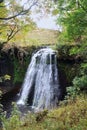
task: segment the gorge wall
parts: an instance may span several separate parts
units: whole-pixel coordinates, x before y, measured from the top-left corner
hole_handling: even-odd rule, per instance
[[[14,47],[10,48],[7,50],[1,50],[0,53],[0,76],[6,75],[7,74],[11,76],[11,79],[10,80],[6,80],[0,83],[0,88],[4,93],[11,92],[16,92],[14,91],[18,92],[23,82],[26,70],[27,70],[28,65],[30,62],[32,54],[36,49],[37,51],[37,48],[33,46],[29,48],[20,48]],[[58,55],[58,59],[57,57],[58,63],[59,79],[60,85],[62,89],[61,90],[61,99],[63,99],[66,92],[66,87],[72,84],[72,80],[75,76],[78,70],[77,67],[78,69],[78,64],[75,59],[71,59],[70,56],[68,59],[63,56],[62,57]]]

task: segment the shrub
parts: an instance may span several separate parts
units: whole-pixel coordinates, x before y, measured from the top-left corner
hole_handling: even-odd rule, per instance
[[[73,86],[67,87],[67,96],[66,97],[70,96],[74,98],[79,94],[83,92],[86,93],[87,91],[87,63],[82,63],[81,66],[78,78],[77,76],[73,79],[72,84],[73,82]]]

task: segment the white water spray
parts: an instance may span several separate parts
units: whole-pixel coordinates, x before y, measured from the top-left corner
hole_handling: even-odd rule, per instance
[[[39,110],[42,109],[48,109],[56,107],[57,105],[60,92],[59,89],[58,72],[57,68],[56,55],[55,51],[49,48],[45,48],[41,49],[32,56],[31,62],[27,70],[27,71],[22,88],[20,99],[18,100],[17,104],[21,105],[25,105],[29,95],[31,94],[32,88],[34,88],[34,93],[32,101],[32,107],[38,108]]]

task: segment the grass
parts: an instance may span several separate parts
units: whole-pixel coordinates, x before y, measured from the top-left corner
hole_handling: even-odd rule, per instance
[[[46,29],[36,29],[34,30],[33,30],[29,32],[25,33],[24,32],[20,32],[14,37],[15,38],[11,40],[8,44],[9,45],[5,45],[8,46],[12,45],[24,47],[35,45],[33,46],[38,46],[51,45],[55,45],[57,42],[58,35],[58,31]]]
[[[87,97],[79,96],[81,97],[79,97],[74,101],[68,101],[68,104],[65,103],[59,106],[60,107],[53,110],[49,110],[51,111],[43,110],[45,111],[41,112],[34,114],[30,114],[30,113],[26,115],[27,116],[21,118],[21,119],[16,116],[18,115],[15,115],[9,119],[5,122],[6,126],[5,124],[5,129],[2,130],[87,130]]]
[[[33,46],[37,47],[35,48],[43,46],[49,46],[49,45],[53,47],[55,46],[58,41],[57,39],[58,39],[59,32],[55,30],[43,29],[37,29],[33,30],[29,32],[23,33],[25,32],[19,32],[11,41],[6,44],[5,43],[4,49],[7,50],[10,48],[12,48],[14,46],[19,48],[19,47],[23,48],[21,47],[27,48],[27,47],[29,48]]]

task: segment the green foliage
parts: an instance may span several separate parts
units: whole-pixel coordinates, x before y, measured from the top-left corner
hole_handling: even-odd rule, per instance
[[[81,71],[80,69],[81,75],[85,75],[83,74],[87,75],[87,63],[82,63],[81,66]]]
[[[5,80],[10,80],[11,78],[11,76],[6,74],[4,77]]]
[[[25,4],[22,4],[22,3],[15,0],[14,1],[10,0],[7,1],[9,2],[4,1],[3,3],[0,3],[0,40],[2,43],[6,43],[10,41],[12,39],[13,39],[16,34],[20,31],[22,32],[20,33],[25,33],[26,36],[26,32],[30,31],[34,28],[36,27],[34,22],[30,19],[29,15],[31,14],[27,12],[30,12],[30,9],[26,11],[25,6]],[[32,3],[32,7],[33,5],[33,1],[31,4],[29,4],[30,7]],[[21,17],[16,17],[19,16],[20,16],[21,14]],[[23,40],[23,37],[22,38]],[[15,42],[15,39],[14,40]]]
[[[74,45],[69,51],[69,55],[71,56],[72,55],[80,56],[82,60],[83,59],[85,61],[87,61],[87,50],[86,52],[87,48],[87,43],[83,43],[83,44]]]
[[[78,130],[80,130],[85,129],[87,125],[86,126],[86,121],[84,117],[82,117],[83,115],[87,116],[86,110],[85,108],[86,104],[83,103],[85,102],[84,97],[83,99],[80,95],[80,97],[76,99],[76,102],[72,102],[71,99],[68,103],[68,105],[64,106],[66,105],[63,105],[58,109],[55,110],[50,113],[49,112],[49,116],[53,118],[55,120],[59,122],[57,122],[58,124],[57,129],[60,130],[64,129],[65,130],[75,130],[73,129]],[[83,121],[83,126],[82,124]]]
[[[52,11],[53,16],[54,15],[57,15],[58,14],[58,10],[56,9]]]
[[[11,78],[11,76],[7,74],[5,75],[0,77],[0,82],[7,81],[5,80],[10,80]]]
[[[25,50],[18,49],[18,53],[21,52],[19,53],[23,53],[22,58],[20,55],[19,57],[17,53],[17,55],[13,55],[13,60],[14,70],[14,74],[13,79],[14,77],[13,82],[16,83],[22,83],[24,79],[25,74],[27,70],[27,68],[30,62],[33,51],[34,52],[36,48],[35,46],[32,46],[26,49],[25,47]]]
[[[0,102],[0,125],[4,126],[3,125],[3,121],[6,121],[6,112],[3,112],[3,106]],[[1,101],[2,94],[1,90],[0,93],[0,99]]]
[[[77,0],[79,1],[73,0],[68,0],[70,1],[66,0],[67,1],[63,0],[59,0],[61,1],[58,1],[58,10],[60,17],[58,17],[58,23],[63,26],[62,32],[60,38],[60,39],[65,40],[65,37],[67,37],[67,41],[75,42],[76,43],[80,43],[85,40],[85,36],[87,35],[87,25],[86,27],[87,21],[87,9],[86,4],[87,6],[87,1],[85,0]]]
[[[8,28],[8,27],[5,22],[5,21],[0,20],[0,41],[2,41],[5,36],[6,38],[6,33],[5,32]],[[6,8],[4,3],[0,3],[0,17],[2,18],[7,16],[8,15],[8,11],[7,8]]]
[[[72,86],[67,87],[67,96],[64,97],[66,98],[70,98],[75,99],[78,94],[79,96],[79,94],[84,92],[85,94],[87,91],[87,44],[86,42],[83,44],[72,45],[70,44],[71,45],[67,44],[58,44],[56,48],[57,48],[58,52],[58,55],[59,59],[67,60],[67,59],[72,61],[73,59],[74,61],[75,62],[77,62],[77,64],[75,63],[75,65],[71,70],[68,66],[66,67],[65,67],[61,65],[60,66],[59,68],[61,68],[61,71],[62,69],[65,75],[66,73],[67,81],[71,81],[72,82]],[[69,79],[69,80],[67,79],[68,77]]]
[[[0,82],[3,82],[2,77],[0,77]]]
[[[0,3],[0,16],[1,18],[6,17],[8,12],[6,8],[4,3]],[[0,23],[4,23],[2,22],[0,21]]]
[[[3,3],[1,2],[0,4],[2,4],[6,5],[2,7],[0,5],[0,11],[2,15],[0,15],[0,21],[5,24],[2,24],[0,25],[2,29],[1,28],[0,35],[2,32],[2,37],[0,37],[0,40],[5,43],[9,42],[11,39],[11,42],[16,42],[15,40],[16,38],[19,43],[20,43],[21,38],[23,41],[27,41],[28,38],[25,37],[26,34],[28,34],[28,32],[36,28],[36,24],[35,23],[30,16],[32,12],[31,9],[34,5],[35,6],[37,7],[35,8],[36,14],[35,14],[36,16],[39,11],[44,12],[41,10],[47,11],[45,12],[50,12],[50,9],[53,4],[53,0],[52,2],[49,0],[45,0],[45,1],[43,0],[39,1],[41,0],[36,1],[38,0],[32,0],[34,1],[31,0],[23,2],[15,0],[14,1],[10,0],[6,1],[4,0]],[[21,35],[20,38],[15,37],[13,36],[18,36],[15,34]],[[20,32],[20,33],[17,32],[21,31]],[[6,15],[4,14],[7,13]],[[37,6],[35,5],[39,5]]]
[[[66,25],[67,30],[67,34],[69,39],[73,39],[74,41],[79,42],[81,41],[81,36],[86,33],[86,25],[87,21],[86,17],[87,17],[85,12],[82,10],[78,10],[74,12],[73,12],[69,14],[68,14],[67,18],[64,18],[62,22],[64,22],[65,27]]]
[[[22,83],[24,79],[25,74],[29,63],[29,57],[25,59],[27,60],[23,61],[25,63],[21,64],[19,60],[15,57],[14,60],[14,81],[12,82],[17,83]]]
[[[47,110],[37,113],[28,113],[24,116],[20,118],[20,116],[16,116],[18,115],[14,112],[14,114],[12,114],[12,115],[9,119],[3,120],[6,122],[3,122],[3,130],[86,130],[87,126],[87,97],[84,98],[81,94],[81,96],[76,98],[75,102],[73,102],[70,100],[67,105],[62,104],[61,106],[60,104],[60,107],[53,110],[47,111]]]
[[[72,96],[70,97],[74,98],[79,94],[83,92],[86,93],[87,91],[87,63],[82,63],[81,66],[80,71],[78,77],[76,76],[73,80],[73,86],[69,87],[67,87],[67,94],[66,99],[68,96]]]
[[[82,62],[87,60],[87,50],[86,52],[87,48],[87,43],[74,45],[67,43],[68,44],[64,43],[62,44],[60,43],[59,45],[59,42],[56,46],[56,48],[58,52],[58,58],[61,59],[66,59],[77,60],[78,62],[79,58]]]
[[[61,57],[65,59],[66,58],[69,56],[69,50],[71,47],[71,45],[65,44],[58,44],[57,43],[56,48],[58,52],[58,57]]]
[[[2,119],[3,130],[11,130],[13,128],[14,129],[18,129],[20,125],[20,113],[18,109],[16,104],[15,103],[11,104],[13,105],[12,109],[13,107],[12,112],[10,118],[8,118],[7,119],[6,114],[4,111],[3,114],[4,115]]]

